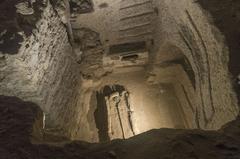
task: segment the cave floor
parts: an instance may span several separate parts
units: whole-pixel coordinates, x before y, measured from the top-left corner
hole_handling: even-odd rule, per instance
[[[40,152],[42,158],[53,158],[57,156],[59,158],[66,158],[73,159],[77,158],[92,159],[138,159],[240,159],[240,140],[230,135],[225,134],[222,132],[211,131],[189,130],[159,129],[149,131],[126,140],[115,140],[111,142],[107,143],[95,144],[86,143],[81,141],[76,141],[68,142],[56,145],[34,145],[35,148],[40,148]]]
[[[187,159],[240,159],[240,142],[239,138],[234,138],[233,136],[225,134],[221,132],[212,131],[188,130],[158,129],[160,130],[153,130],[136,136],[126,140],[115,140],[109,143],[93,144],[80,141],[70,141],[55,143],[34,144],[26,143],[16,147],[11,141],[7,141],[7,148],[2,147],[0,153],[3,158],[19,158],[23,159],[27,158],[51,159],[116,159]]]

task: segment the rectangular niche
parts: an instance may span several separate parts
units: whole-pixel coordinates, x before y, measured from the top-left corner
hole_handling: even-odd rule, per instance
[[[109,51],[109,53],[105,56],[103,58],[103,63],[104,67],[113,67],[111,66],[117,67],[136,66],[142,66],[148,63],[148,52],[147,48],[146,43],[145,41],[141,41],[139,42],[127,43],[114,45],[110,46]]]
[[[146,46],[146,42],[144,41],[139,41],[141,42],[126,43],[114,45],[111,45],[109,49],[109,55],[120,54],[133,53],[138,52],[136,53],[142,52],[146,52],[147,50]]]

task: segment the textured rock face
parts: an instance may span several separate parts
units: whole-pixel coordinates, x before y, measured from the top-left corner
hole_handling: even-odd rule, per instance
[[[71,137],[78,131],[85,140],[92,141],[91,139],[88,140],[89,134],[84,134],[89,132],[86,126],[89,118],[82,118],[83,114],[86,113],[84,105],[84,100],[88,99],[87,95],[81,87],[81,78],[93,79],[101,77],[104,73],[102,66],[102,61],[103,49],[99,40],[99,35],[95,32],[85,28],[77,31],[75,35],[76,44],[79,45],[77,57],[72,51],[69,41],[69,37],[67,33],[66,28],[63,24],[64,22],[60,14],[59,17],[49,2],[42,10],[41,18],[36,22],[35,27],[29,36],[24,36],[23,41],[19,44],[21,48],[14,50],[18,53],[14,55],[0,53],[0,94],[19,97],[22,99],[35,102],[43,109],[45,116],[46,126],[45,128],[59,134]],[[93,132],[97,132],[96,128],[93,125],[91,128]],[[90,119],[90,124],[94,125],[94,120]],[[81,50],[85,51],[83,54]],[[60,7],[56,5],[55,7]]]
[[[0,18],[1,22],[0,27],[0,53],[7,54],[17,54],[18,50],[21,46],[21,42],[23,41],[25,37],[29,37],[32,33],[32,31],[36,26],[37,21],[41,18],[41,14],[46,4],[47,3],[43,0],[30,1],[26,0],[13,0],[9,1],[7,0],[3,0],[0,4],[1,15]]]
[[[68,25],[68,24],[70,21],[70,8],[68,0],[52,0],[51,3],[52,4],[54,8],[57,12],[61,19],[61,20],[64,24]]]
[[[212,23],[211,17],[204,11],[198,3],[193,3],[189,0],[184,0],[180,2],[175,0],[167,1],[155,1],[155,4],[159,11],[159,17],[156,23],[158,30],[156,30],[155,39],[155,44],[157,47],[155,50],[157,53],[152,63],[158,64],[153,69],[160,82],[172,81],[184,111],[190,122],[191,127],[197,127],[205,129],[216,129],[221,127],[225,123],[235,118],[238,113],[237,99],[232,87],[228,69],[229,55],[229,51],[223,37],[217,28]],[[186,58],[190,65],[190,70],[194,71],[194,76],[191,77],[189,73],[185,74],[186,70],[181,73],[181,71],[169,65],[163,65],[164,62],[176,64],[173,57],[176,57],[181,58]],[[183,69],[184,69],[183,63],[178,66]],[[169,70],[164,73],[164,69],[168,68]],[[168,75],[169,79],[164,81]],[[196,82],[191,82],[191,78]]]
[[[0,142],[1,152],[2,148],[8,148],[12,146],[20,147],[22,145],[29,143],[31,137],[41,137],[43,132],[42,126],[40,126],[43,121],[40,121],[39,115],[43,113],[42,112],[40,108],[35,104],[30,102],[25,102],[20,99],[16,97],[8,97],[0,95],[0,105],[1,115],[0,126],[1,124],[0,133],[1,139],[5,138],[7,140],[1,140]],[[9,143],[10,140],[14,141],[12,142],[14,143]]]
[[[43,9],[40,20],[36,23],[36,27],[28,37],[24,38],[16,55],[1,54],[0,65],[1,65],[0,72],[0,94],[5,95],[21,97],[22,99],[32,101],[38,104],[43,110],[49,122],[47,125],[62,128],[63,123],[65,128],[64,134],[72,130],[70,125],[74,123],[69,121],[74,117],[74,113],[79,86],[80,84],[78,67],[74,59],[71,46],[70,46],[66,29],[61,22],[60,18],[56,14],[49,2],[48,5]]]
[[[94,12],[87,14],[76,14],[76,16],[72,18],[72,26],[75,28],[79,28],[82,26],[90,28],[96,31],[101,33],[100,37],[103,44],[104,48],[106,48],[106,53],[108,53],[109,46],[116,44],[121,44],[134,42],[145,41],[151,41],[153,33],[153,27],[152,23],[154,19],[155,13],[153,7],[153,0],[130,0],[126,1],[118,0],[109,0],[105,2],[101,0],[94,0]]]
[[[238,1],[225,1],[221,3],[218,2],[220,1],[214,0],[210,1],[204,0],[199,0],[199,4],[213,16],[213,22],[225,36],[226,42],[229,48],[230,54],[229,69],[232,74],[234,81],[234,87],[238,94],[238,98],[240,99],[240,93],[239,84],[237,84],[237,77],[240,73],[240,67],[239,58],[240,60],[239,51],[240,47],[239,43],[240,41],[239,37],[240,29],[239,27],[240,23],[240,12],[239,10],[240,6],[240,2]]]
[[[98,79],[105,74],[106,71],[103,68],[103,62],[102,60],[104,52],[98,33],[90,29],[86,28],[78,28],[80,29],[75,29],[73,30],[74,34],[75,46],[75,52],[77,56],[77,60],[82,76],[85,79]]]

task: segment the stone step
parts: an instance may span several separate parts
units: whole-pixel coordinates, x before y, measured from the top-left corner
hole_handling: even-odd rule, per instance
[[[152,23],[154,14],[153,3],[152,5],[152,0],[122,0],[120,4],[120,8],[119,13],[120,11],[120,17],[118,33],[117,42],[120,43],[126,43],[131,42],[144,41],[151,40],[153,36],[152,37],[153,32]]]
[[[141,5],[133,8],[125,9],[120,11],[120,20],[123,20],[133,18],[140,16],[151,14],[155,13],[154,12],[154,10],[151,3],[149,3],[145,5]]]
[[[139,34],[134,36],[131,35],[127,36],[119,36],[117,40],[117,43],[125,43],[136,42],[140,40],[143,41],[149,40],[153,39],[152,32],[148,32],[150,33]]]
[[[153,11],[140,11],[142,12],[135,13],[132,15],[128,15],[124,17],[120,18],[120,21],[128,19],[137,18],[135,17],[145,16],[151,14],[151,15],[155,12]]]
[[[120,10],[123,9],[131,7],[136,7],[134,6],[141,5],[147,3],[152,3],[152,0],[122,0],[120,6]]]
[[[153,19],[153,15],[151,14],[147,14],[149,15],[138,16],[138,17],[122,20],[121,19],[120,24],[119,28],[121,28],[118,30],[125,30],[141,26],[151,24],[151,23]]]
[[[151,25],[143,25],[145,26],[137,27],[133,28],[124,30],[119,30],[119,35],[120,37],[125,36],[135,36],[140,34],[151,33],[152,33],[153,29]]]
[[[147,35],[152,34],[152,31],[147,31],[143,33],[141,33],[141,32],[137,34],[133,34],[121,35],[120,34],[119,39],[124,38],[132,38],[133,37],[134,39],[134,37],[138,38],[136,37],[141,37]]]

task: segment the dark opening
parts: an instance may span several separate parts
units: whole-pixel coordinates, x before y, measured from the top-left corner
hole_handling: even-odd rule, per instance
[[[126,90],[125,89],[123,86],[119,85],[116,85],[112,86],[105,86],[102,91],[100,91],[96,93],[97,103],[97,108],[95,112],[94,113],[95,120],[97,129],[98,129],[99,141],[102,142],[110,141],[110,138],[108,134],[108,118],[107,107],[105,99],[106,96],[110,96],[112,93],[117,92],[121,93]]]
[[[146,51],[146,42],[143,41],[141,42],[127,43],[115,45],[110,46],[110,49],[109,54],[117,54],[121,53],[134,52]]]
[[[93,3],[92,0],[84,0],[78,1],[74,0],[70,0],[70,7],[71,13],[76,13],[80,14],[89,13],[94,11]]]
[[[129,55],[123,56],[121,60],[124,61],[136,61],[137,60],[139,56],[136,54],[132,54],[134,55]]]

